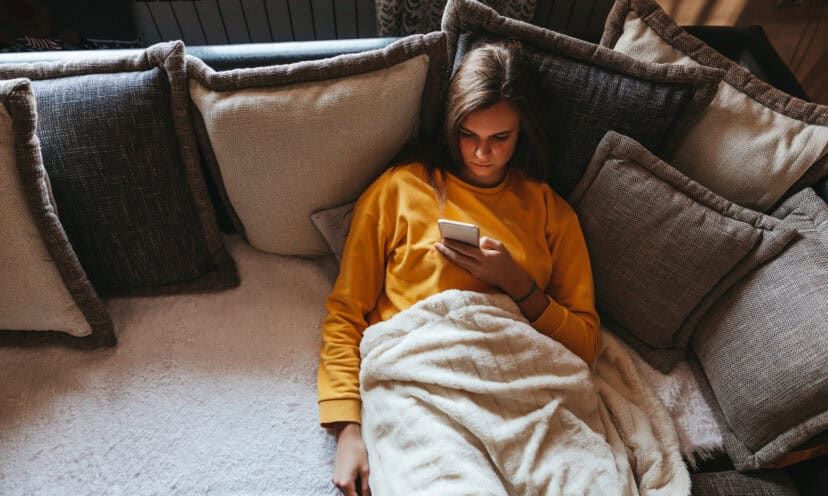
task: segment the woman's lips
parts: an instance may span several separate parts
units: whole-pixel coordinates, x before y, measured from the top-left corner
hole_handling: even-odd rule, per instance
[[[471,163],[474,165],[481,168],[487,168],[492,166],[492,164],[487,164]]]

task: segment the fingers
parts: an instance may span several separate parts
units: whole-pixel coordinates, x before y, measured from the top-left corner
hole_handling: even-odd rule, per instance
[[[356,484],[357,476],[359,470],[357,467],[353,467],[352,472],[344,475],[340,474],[335,475],[332,481],[337,488],[346,496],[357,496]]]
[[[447,239],[442,239],[441,244],[448,247],[457,252],[459,252],[465,256],[472,258],[476,258],[476,255],[479,254],[479,248],[468,244],[453,240]]]
[[[475,258],[467,256],[451,247],[444,244],[439,243],[434,246],[438,251],[450,260],[465,269],[470,270],[474,266]]]
[[[357,477],[355,473],[349,480],[340,480],[336,479],[333,481],[337,488],[339,488],[345,496],[356,496],[359,494],[362,496],[370,496],[369,477],[370,470],[367,463],[358,469],[359,477]],[[357,492],[357,484],[359,488],[359,492]]]
[[[480,244],[481,248],[484,247],[488,247],[494,249],[501,249],[503,246],[502,242],[496,239],[486,236],[480,237]]]
[[[336,487],[341,491],[344,496],[357,496],[356,485],[355,481],[353,479],[347,483],[341,483],[339,484],[335,483]]]
[[[369,477],[369,469],[367,465],[362,467],[360,474],[361,490],[361,496],[370,496]]]

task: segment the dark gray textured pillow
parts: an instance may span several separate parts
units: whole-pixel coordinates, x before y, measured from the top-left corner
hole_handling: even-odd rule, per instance
[[[568,200],[579,215],[591,258],[596,290],[596,303],[604,322],[637,349],[648,362],[665,373],[683,358],[691,335],[699,319],[715,300],[742,277],[780,252],[797,235],[794,230],[783,228],[778,219],[740,207],[713,193],[659,159],[634,140],[610,131],[600,143],[584,175]]]
[[[39,110],[37,134],[64,228],[81,263],[97,291],[109,294],[136,294],[210,290],[238,285],[236,267],[223,246],[201,172],[188,107],[186,66],[183,42],[153,45],[138,56],[107,59],[83,59],[74,62],[0,65],[0,77],[30,77]]]
[[[672,151],[683,131],[697,119],[703,109],[709,104],[724,73],[718,69],[645,63],[597,45],[499,15],[495,10],[472,0],[449,0],[441,25],[448,35],[449,56],[456,69],[466,52],[477,42],[512,39],[522,42],[530,65],[538,68],[545,99],[536,105],[552,133],[551,156],[556,157],[549,182],[558,193],[566,198],[582,175],[596,146],[607,131],[613,130],[632,137],[666,160],[670,159]]]
[[[778,470],[776,471],[766,471],[750,474],[744,474],[734,471],[691,474],[692,496],[798,496],[799,493],[793,481],[786,472]]]
[[[81,267],[58,219],[54,203],[49,192],[47,177],[35,132],[37,116],[35,100],[28,79],[0,81],[0,230],[3,240],[0,250],[0,328],[0,345],[42,343],[44,337],[64,339],[70,343],[82,345],[115,344],[112,321]]]
[[[736,468],[746,470],[766,466],[802,443],[828,429],[828,205],[809,188],[787,199],[774,213],[786,227],[795,229],[802,235],[773,260],[758,268],[727,292],[700,321],[692,345],[701,369],[700,382],[722,429],[726,449]]]

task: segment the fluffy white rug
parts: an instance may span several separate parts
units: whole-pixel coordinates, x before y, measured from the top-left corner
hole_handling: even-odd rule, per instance
[[[243,281],[239,288],[214,294],[169,297],[113,299],[107,302],[120,340],[116,349],[80,351],[55,347],[35,349],[0,349],[0,495],[198,495],[339,495],[331,481],[334,441],[319,425],[315,383],[325,298],[331,287],[330,264],[333,258],[316,261],[262,254],[235,238],[227,240]]]
[[[324,304],[337,270],[333,255],[313,260],[260,253],[235,237],[226,240],[240,271],[242,286],[222,293],[148,298],[128,298],[107,300],[120,342],[115,349],[81,351],[56,347],[29,349],[0,348],[0,495],[134,495],[157,494],[333,495],[340,494],[330,481],[335,443],[319,425],[315,386]],[[700,446],[693,438],[705,424],[698,408],[681,401],[689,396],[680,386],[661,388],[659,395],[675,418],[685,456]]]

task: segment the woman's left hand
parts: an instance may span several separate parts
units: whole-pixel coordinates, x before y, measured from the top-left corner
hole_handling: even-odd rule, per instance
[[[445,238],[435,244],[435,248],[451,261],[470,272],[473,276],[487,283],[498,287],[513,298],[525,293],[531,286],[531,280],[529,276],[513,259],[507,248],[500,241],[484,236],[480,238],[479,247]]]

